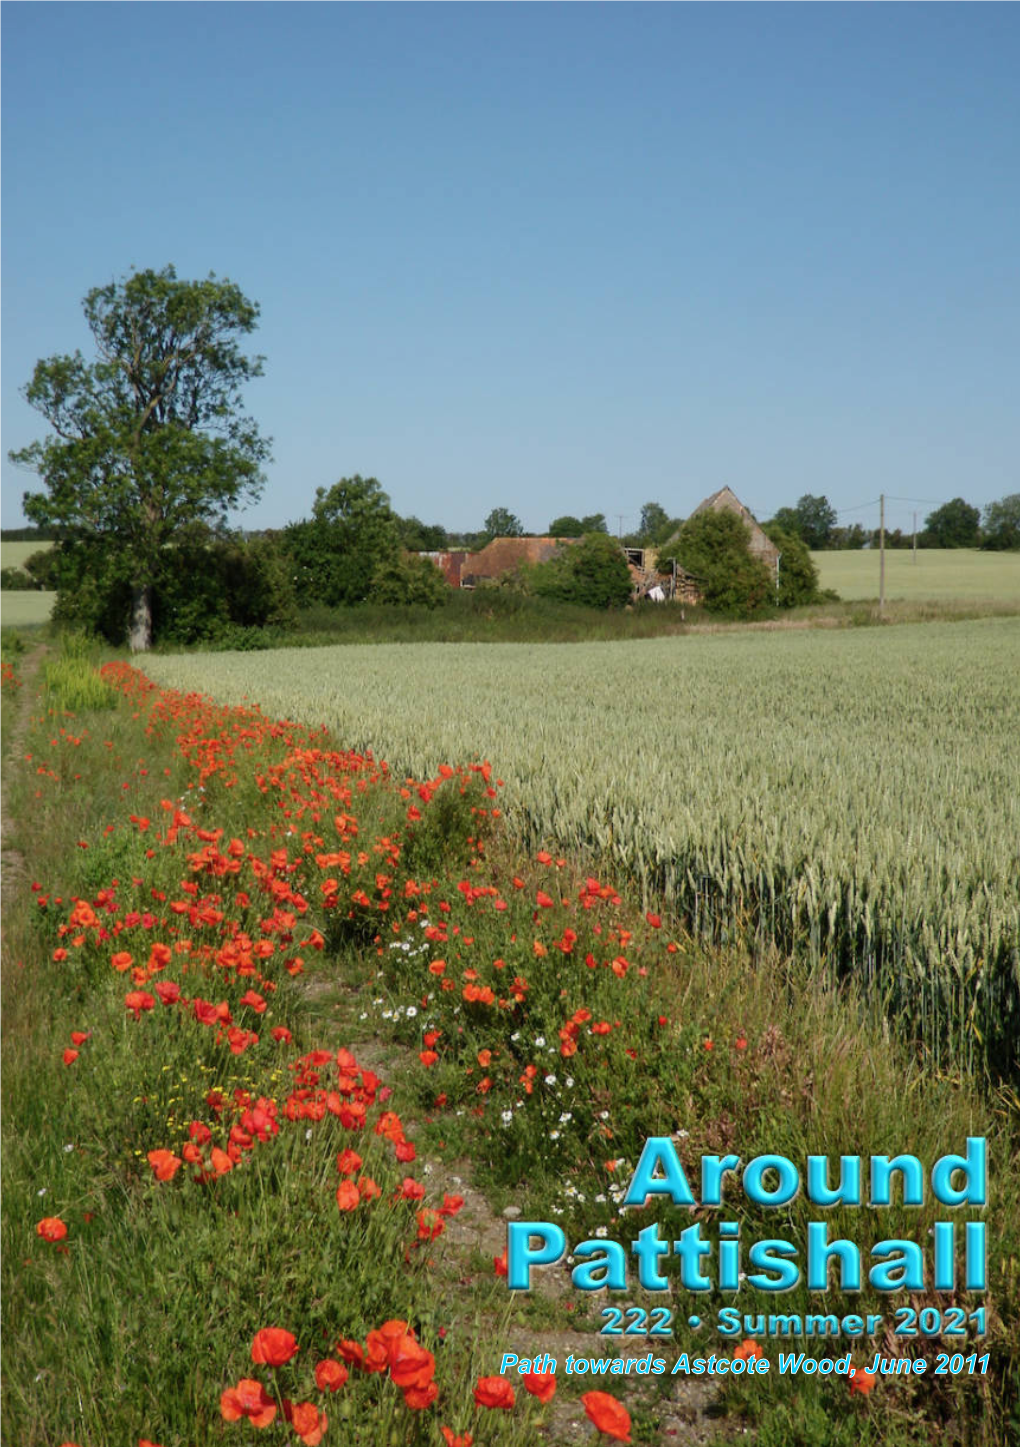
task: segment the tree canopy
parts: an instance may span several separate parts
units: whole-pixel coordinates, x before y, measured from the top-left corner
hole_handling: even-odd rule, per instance
[[[988,505],[985,510],[983,548],[994,551],[1015,550],[1020,549],[1020,493],[1014,493]]]
[[[600,513],[579,518],[569,515],[563,515],[551,521],[547,530],[550,537],[579,538],[594,532],[606,533],[608,529],[605,515]]]
[[[966,503],[963,498],[957,497],[937,509],[925,518],[922,541],[925,546],[936,548],[967,548],[976,547],[980,539],[981,514],[979,509]]]
[[[39,361],[23,395],[52,428],[52,434],[10,454],[15,463],[34,469],[43,480],[45,491],[25,494],[24,511],[33,524],[61,529],[62,587],[69,594],[85,576],[97,600],[112,610],[111,628],[122,609],[130,613],[132,648],[147,649],[152,639],[154,592],[174,566],[168,551],[183,537],[224,529],[230,509],[259,496],[270,446],[244,412],[242,393],[247,381],[262,374],[262,359],[242,353],[238,339],[256,329],[259,308],[227,279],[179,280],[172,265],[160,271],[146,270],[89,291],[82,304],[97,356],[89,362],[78,352]],[[66,597],[63,609],[74,614],[74,598]]]
[[[773,598],[778,608],[789,608],[820,602],[821,598],[818,571],[803,540],[795,535],[786,533],[770,524],[766,531],[770,539],[776,546],[780,554],[778,570],[778,589],[773,578]]]
[[[289,524],[282,536],[283,545],[293,560],[295,586],[300,605],[324,604],[330,607],[350,605],[365,601],[372,591],[373,581],[383,564],[397,561],[401,546],[400,526],[389,499],[378,480],[357,474],[316,490],[311,519]]]
[[[594,531],[575,544],[564,547],[560,553],[548,562],[532,567],[528,580],[531,588],[537,595],[597,608],[620,607],[629,601],[632,589],[630,572],[619,543],[606,533]]]
[[[837,519],[837,513],[825,496],[803,495],[794,508],[786,507],[779,509],[772,520],[772,525],[780,531],[800,537],[810,550],[821,550],[831,546],[833,532]]]
[[[484,533],[489,540],[496,537],[519,537],[524,535],[524,528],[518,517],[508,509],[504,507],[496,507],[490,511],[484,522]]]

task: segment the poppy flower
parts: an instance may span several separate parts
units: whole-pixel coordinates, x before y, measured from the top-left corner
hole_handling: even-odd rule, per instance
[[[77,1031],[72,1031],[70,1038],[73,1046],[78,1047],[85,1043],[90,1036],[91,1032]]]
[[[471,1433],[456,1434],[450,1427],[444,1425],[440,1429],[447,1447],[473,1447],[473,1437]]]
[[[337,1166],[339,1173],[346,1175],[359,1171],[363,1163],[362,1156],[348,1147],[337,1156]]]
[[[629,1444],[632,1440],[630,1435],[631,1423],[630,1414],[617,1399],[607,1393],[599,1391],[593,1391],[582,1395],[581,1401],[587,1415],[599,1432],[618,1441]]]
[[[734,1359],[739,1360],[755,1360],[763,1358],[764,1353],[760,1346],[752,1339],[746,1338],[734,1352]]]
[[[365,1367],[365,1350],[358,1342],[348,1339],[340,1339],[335,1346],[339,1355],[349,1364]]]
[[[424,1410],[433,1404],[438,1397],[439,1389],[435,1381],[429,1381],[424,1387],[411,1387],[404,1390],[404,1403],[411,1410]]]
[[[134,1014],[136,1020],[140,1020],[141,1012],[152,1010],[155,1005],[155,998],[146,991],[136,990],[125,995],[124,1001],[126,1009]]]
[[[251,1352],[253,1362],[274,1367],[283,1365],[291,1360],[299,1350],[298,1342],[289,1331],[276,1327],[267,1327],[257,1332],[253,1341]]]
[[[348,1379],[348,1369],[343,1363],[331,1358],[318,1362],[315,1368],[315,1379],[317,1387],[321,1391],[327,1390],[334,1392],[340,1389]]]
[[[292,1425],[300,1440],[308,1447],[317,1447],[321,1441],[328,1424],[325,1414],[321,1412],[311,1402],[293,1403],[285,1399],[283,1405],[285,1418]]]
[[[157,1180],[164,1181],[171,1180],[183,1163],[181,1159],[165,1148],[148,1152],[147,1158]]]
[[[653,929],[657,929],[661,928],[662,921],[659,915],[648,911],[645,916],[648,923]]]
[[[276,1404],[259,1381],[252,1379],[241,1379],[236,1387],[228,1388],[221,1394],[220,1407],[222,1417],[229,1422],[236,1421],[246,1416],[256,1428],[264,1428],[274,1420],[277,1410]]]
[[[391,1379],[401,1389],[426,1387],[435,1375],[435,1360],[432,1353],[420,1345],[412,1335],[405,1334],[389,1340],[388,1349],[388,1360]]]
[[[63,1063],[68,1066],[74,1063],[80,1055],[78,1049],[66,1048],[63,1053]]]
[[[508,1257],[507,1252],[505,1249],[501,1256],[493,1258],[494,1271],[497,1277],[505,1278],[508,1273]]]
[[[474,1390],[474,1402],[480,1407],[509,1410],[515,1406],[515,1394],[513,1386],[502,1376],[480,1377]]]
[[[536,1397],[543,1405],[549,1402],[556,1392],[556,1377],[554,1372],[533,1372],[524,1375],[522,1380],[526,1390],[529,1394]]]
[[[65,1238],[68,1233],[68,1228],[65,1222],[59,1217],[47,1217],[39,1221],[36,1226],[36,1234],[43,1239],[52,1242],[57,1242]]]
[[[870,1373],[862,1368],[851,1368],[848,1382],[850,1394],[859,1393],[864,1396],[868,1395],[873,1388],[877,1379],[876,1374]]]

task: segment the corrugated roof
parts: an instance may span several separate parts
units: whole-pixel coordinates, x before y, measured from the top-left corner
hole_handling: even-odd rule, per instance
[[[506,537],[494,539],[477,553],[466,556],[462,568],[462,577],[495,578],[516,570],[524,563],[543,563],[552,558],[561,546],[577,540],[546,537]]]

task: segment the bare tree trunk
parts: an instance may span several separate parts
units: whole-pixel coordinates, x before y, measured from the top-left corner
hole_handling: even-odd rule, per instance
[[[151,645],[152,627],[151,589],[144,585],[133,590],[132,615],[129,639],[129,645],[132,652],[141,652],[148,651]]]

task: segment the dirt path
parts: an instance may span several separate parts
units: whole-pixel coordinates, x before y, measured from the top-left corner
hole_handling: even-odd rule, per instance
[[[474,1182],[471,1161],[418,1158],[422,1175],[442,1178],[447,1189],[464,1197],[464,1208],[451,1220],[436,1244],[435,1257],[450,1330],[478,1332],[477,1299],[480,1256],[486,1264],[505,1250],[507,1223],[520,1212],[511,1205],[500,1216]],[[633,1412],[637,1409],[657,1424],[656,1443],[701,1447],[725,1437],[747,1437],[747,1423],[714,1414],[718,1388],[708,1381],[681,1376],[673,1379],[667,1395],[649,1379],[615,1377],[586,1379],[587,1388],[608,1389]],[[678,1354],[669,1341],[652,1344],[641,1338],[606,1338],[593,1327],[575,1331],[560,1325],[539,1326],[527,1323],[523,1309],[515,1318],[504,1340],[492,1345],[534,1359],[547,1353],[556,1358],[560,1383],[570,1380],[565,1374],[567,1356],[590,1358],[607,1356],[642,1359],[650,1353],[672,1363]],[[390,1084],[397,1080],[413,1053],[350,1029],[354,1016],[342,1007],[332,1022],[346,1036],[343,1042],[363,1067],[368,1066]],[[552,1402],[538,1439],[549,1447],[570,1447],[591,1442],[591,1425],[576,1394],[559,1391]],[[552,1306],[574,1296],[568,1267],[550,1267],[537,1272],[536,1294]],[[410,1137],[415,1136],[414,1119],[404,1116]],[[512,1371],[508,1379],[521,1388]],[[499,1369],[494,1355],[492,1373]],[[706,1340],[703,1351],[712,1349]]]

